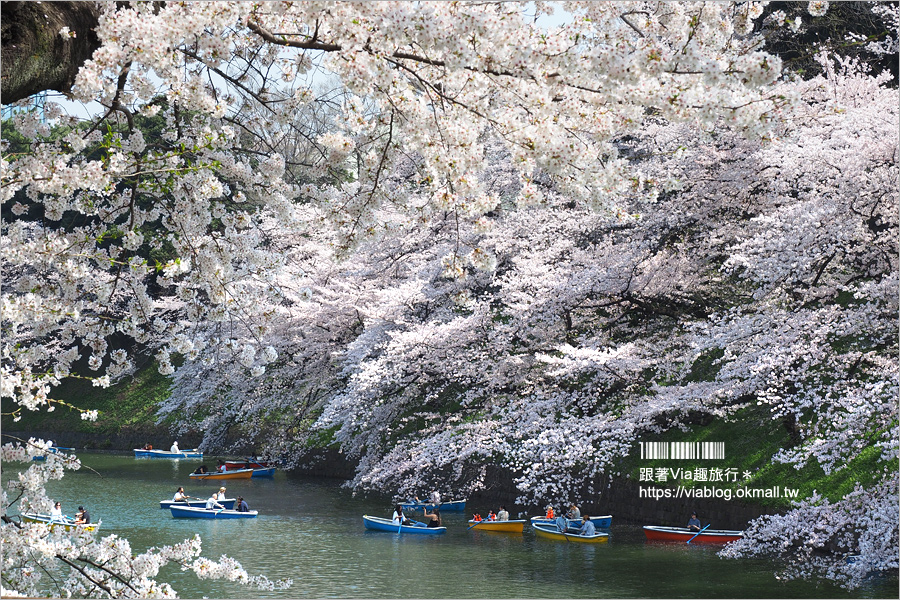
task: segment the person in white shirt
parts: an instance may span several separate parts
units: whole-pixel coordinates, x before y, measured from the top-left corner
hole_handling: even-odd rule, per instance
[[[401,525],[407,521],[403,513],[402,507],[399,503],[395,508],[395,510],[392,516],[392,525]]]
[[[226,493],[225,495],[226,488],[221,486],[218,492],[215,496],[218,501],[222,501],[226,499]]]
[[[433,490],[430,495],[430,503],[435,505],[438,508],[441,503],[441,497],[439,493],[435,490]]]
[[[209,510],[219,509],[223,510],[226,508],[217,501],[216,494],[213,494],[207,501],[206,505],[206,509]]]
[[[173,497],[173,501],[178,502],[187,502],[191,497],[187,495],[184,491],[183,487],[179,487]]]
[[[171,454],[172,453],[179,453],[181,452],[178,446],[178,444],[177,440],[175,441],[174,441],[170,449]]]
[[[51,521],[62,522],[64,519],[61,508],[61,502],[56,502],[54,506],[50,512],[50,517]]]
[[[508,521],[509,519],[509,514],[505,507],[506,506],[501,506],[499,511],[496,516],[498,521]]]

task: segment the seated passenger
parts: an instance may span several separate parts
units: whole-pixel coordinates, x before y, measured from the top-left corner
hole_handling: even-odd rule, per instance
[[[431,528],[440,527],[442,526],[442,522],[439,509],[434,508],[432,513],[428,513],[427,508],[424,511],[424,518],[430,519],[427,524],[427,527]]]
[[[594,525],[592,521],[590,520],[589,515],[585,514],[582,518],[582,524],[578,534],[586,536],[591,536],[596,535],[596,530]]]

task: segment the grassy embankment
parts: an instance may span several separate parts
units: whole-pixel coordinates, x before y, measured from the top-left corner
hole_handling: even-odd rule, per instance
[[[2,431],[51,432],[66,432],[102,435],[111,435],[125,430],[153,432],[159,429],[156,423],[156,412],[159,404],[169,397],[170,378],[159,374],[156,363],[152,362],[132,375],[105,389],[92,386],[90,381],[70,378],[65,380],[53,392],[52,397],[81,410],[97,410],[99,415],[96,421],[83,420],[80,411],[65,405],[56,405],[51,413],[45,409],[37,412],[22,410],[20,420],[16,422],[6,414],[2,417]],[[9,412],[11,404],[4,398],[3,413]]]

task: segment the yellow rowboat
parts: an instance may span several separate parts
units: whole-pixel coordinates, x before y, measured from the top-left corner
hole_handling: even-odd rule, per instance
[[[586,536],[575,533],[563,533],[558,530],[555,525],[548,525],[532,523],[532,527],[538,537],[562,541],[582,543],[604,543],[608,541],[609,537],[609,533],[597,533],[591,536]]]
[[[50,516],[41,514],[31,513],[21,514],[22,521],[32,523],[41,523],[48,524],[51,530],[57,527],[63,527],[66,531],[70,531],[79,528],[89,531],[95,531],[101,524],[102,520],[96,523],[84,524],[76,524],[73,519],[64,517],[62,521],[58,519],[52,520]]]
[[[526,520],[489,521],[485,520],[479,521],[469,520],[469,529],[488,531],[518,533],[522,533]]]

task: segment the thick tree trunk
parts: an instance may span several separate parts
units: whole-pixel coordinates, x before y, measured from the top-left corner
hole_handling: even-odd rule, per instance
[[[5,105],[47,90],[52,90],[67,93],[71,90],[78,70],[99,46],[99,40],[95,32],[100,12],[95,2],[3,2],[0,17],[0,30],[2,37],[2,74],[0,78],[0,100]],[[59,33],[63,27],[68,27],[75,37],[63,37]]]

